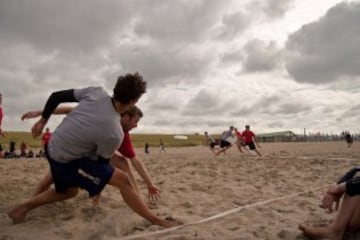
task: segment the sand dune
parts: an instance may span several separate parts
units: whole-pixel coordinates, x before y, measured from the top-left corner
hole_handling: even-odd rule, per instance
[[[357,142],[349,149],[344,142],[327,143],[263,143],[260,151],[266,156],[262,157],[240,155],[236,148],[232,148],[224,155],[214,157],[207,147],[167,148],[167,153],[159,153],[157,149],[150,149],[151,153],[145,156],[142,149],[138,149],[138,155],[142,158],[155,182],[161,190],[161,199],[157,202],[148,204],[158,216],[171,217],[183,221],[186,225],[170,230],[151,225],[128,208],[116,188],[106,187],[99,208],[93,208],[84,191],[74,198],[66,201],[40,207],[30,212],[24,223],[13,225],[5,213],[12,205],[28,198],[42,175],[46,173],[48,166],[45,159],[29,159],[0,160],[0,239],[117,239],[208,240],[226,239],[230,240],[273,239],[306,239],[297,228],[299,223],[320,224],[331,222],[336,213],[328,213],[318,207],[323,189],[332,183],[348,169],[359,164],[360,156],[360,148]],[[136,174],[144,198],[146,198],[145,186]],[[349,235],[345,239],[360,239]]]

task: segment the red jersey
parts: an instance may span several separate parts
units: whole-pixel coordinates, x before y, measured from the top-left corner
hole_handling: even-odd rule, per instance
[[[253,137],[255,137],[255,134],[250,130],[244,130],[242,134],[244,142],[246,143],[244,144],[248,144],[252,142],[253,141]]]
[[[0,108],[0,129],[1,127],[3,115],[3,111],[1,105]]]
[[[123,141],[121,145],[118,149],[119,152],[124,156],[131,159],[135,157],[135,153],[131,140],[130,135],[127,131],[126,133],[125,131]]]
[[[51,134],[50,132],[45,132],[42,137],[43,144],[46,145],[48,144],[50,140]]]
[[[242,139],[242,135],[240,131],[236,130],[235,129],[235,134],[238,139]]]

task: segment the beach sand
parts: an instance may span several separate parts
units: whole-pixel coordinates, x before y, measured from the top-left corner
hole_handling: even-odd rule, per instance
[[[306,239],[298,229],[298,224],[303,223],[319,225],[329,223],[337,213],[329,213],[318,207],[323,191],[347,170],[354,166],[358,166],[360,158],[359,142],[355,142],[351,148],[347,148],[345,142],[321,142],[319,143],[262,143],[260,150],[265,157],[258,157],[254,155],[242,156],[234,146],[224,154],[215,158],[207,147],[166,148],[167,153],[160,153],[157,147],[150,148],[150,154],[146,155],[142,149],[137,149],[138,156],[143,160],[154,182],[161,190],[161,199],[155,203],[147,203],[158,216],[170,217],[183,221],[186,225],[172,229],[167,229],[151,225],[127,207],[118,190],[113,187],[108,187],[104,190],[99,207],[94,208],[85,191],[81,191],[75,198],[37,208],[28,214],[25,222],[13,225],[5,212],[15,204],[23,201],[31,195],[37,182],[48,170],[48,165],[45,159],[0,159],[0,240],[25,239],[90,239],[119,239],[206,240],[297,239]],[[145,199],[148,191],[139,176],[135,172],[142,194]],[[360,236],[348,235],[345,239],[360,239]]]

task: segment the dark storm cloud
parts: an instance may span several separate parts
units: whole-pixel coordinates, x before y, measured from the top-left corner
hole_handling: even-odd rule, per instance
[[[360,37],[360,2],[352,2],[348,3],[342,3],[335,6],[328,11],[325,16],[321,18],[317,21],[304,26],[298,31],[292,34],[289,38],[286,46],[288,54],[286,67],[290,75],[298,82],[305,82],[317,84],[331,82],[342,79],[346,79],[351,80],[352,78],[360,76],[360,49],[359,45]]]

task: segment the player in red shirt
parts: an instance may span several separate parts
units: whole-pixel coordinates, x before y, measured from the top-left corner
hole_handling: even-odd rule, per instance
[[[160,190],[153,183],[150,178],[145,166],[139,158],[137,158],[132,144],[130,136],[129,131],[136,127],[139,121],[143,116],[143,114],[139,108],[135,107],[133,109],[126,112],[122,115],[121,120],[121,124],[123,128],[124,133],[124,137],[123,141],[121,145],[114,153],[110,161],[112,165],[119,168],[124,171],[129,175],[129,179],[134,187],[139,192],[134,176],[131,171],[127,159],[131,159],[130,160],[132,164],[135,169],[143,179],[146,184],[147,184],[149,193],[149,199],[152,200],[158,199],[160,196]],[[41,180],[35,191],[34,196],[48,189],[53,182],[50,172]],[[33,111],[25,113],[22,117],[22,120],[36,117],[41,116],[42,111]],[[60,107],[55,110],[53,114],[66,114],[72,111],[73,107]],[[98,198],[93,199],[96,205],[98,201]]]
[[[243,149],[249,153],[249,151],[245,147],[246,145],[243,139],[242,133],[236,128],[234,128],[235,135],[237,139],[236,144],[239,151],[243,154]]]
[[[256,149],[256,145],[259,149],[260,147],[256,141],[255,139],[256,135],[250,130],[250,126],[246,124],[245,129],[242,134],[243,139],[245,144],[245,146],[249,146],[249,149],[254,151],[260,156],[262,156],[260,152]]]
[[[49,143],[51,135],[50,129],[48,128],[46,128],[46,130],[44,134],[42,136],[42,143],[44,150],[45,148],[45,146]]]
[[[2,95],[0,92],[0,138],[1,136],[3,137],[4,135],[2,129],[2,124],[3,112],[1,104],[2,104]],[[0,157],[3,157],[3,149],[0,143]]]

